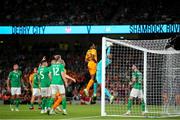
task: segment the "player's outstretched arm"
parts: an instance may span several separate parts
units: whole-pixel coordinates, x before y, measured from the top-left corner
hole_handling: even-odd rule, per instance
[[[46,60],[46,56],[43,56],[42,61],[45,60]]]
[[[65,75],[66,79],[68,79],[76,83],[76,80],[68,75],[67,74]]]
[[[61,75],[65,83],[65,86],[69,86],[68,85],[65,72],[61,72]]]

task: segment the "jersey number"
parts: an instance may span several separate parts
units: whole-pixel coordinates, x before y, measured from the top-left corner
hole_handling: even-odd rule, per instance
[[[53,67],[53,75],[55,76],[59,76],[60,75],[59,72],[59,68],[55,67],[54,69]]]
[[[44,79],[44,76],[42,72],[44,71],[40,71],[40,79]]]

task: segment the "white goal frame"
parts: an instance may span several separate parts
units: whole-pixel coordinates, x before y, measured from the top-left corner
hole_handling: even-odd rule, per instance
[[[105,101],[106,103],[105,96],[105,89],[106,69],[106,42],[111,42],[116,44],[120,44],[122,46],[128,47],[138,50],[142,51],[144,55],[143,68],[143,85],[144,83],[143,88],[144,99],[145,107],[145,112],[148,113],[147,105],[147,101],[145,100],[147,100],[146,95],[147,89],[146,85],[147,87],[147,53],[162,54],[180,54],[180,51],[176,50],[169,50],[171,51],[163,50],[150,50],[142,47],[129,44],[125,42],[121,42],[124,40],[117,40],[104,37],[102,39],[102,76],[101,93],[101,116],[125,116],[123,115],[109,115],[106,113],[106,109],[105,106],[106,108]],[[133,117],[140,117],[138,116],[130,116]],[[129,115],[128,117],[130,117]]]

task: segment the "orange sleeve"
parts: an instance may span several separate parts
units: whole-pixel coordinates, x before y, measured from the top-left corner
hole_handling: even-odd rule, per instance
[[[29,82],[32,83],[34,74],[32,74],[34,73],[30,74],[29,78]]]

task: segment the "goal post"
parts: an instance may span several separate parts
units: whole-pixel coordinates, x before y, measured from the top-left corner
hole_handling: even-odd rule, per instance
[[[104,36],[102,39],[102,78],[101,93],[101,116],[105,116],[106,115],[105,108],[105,91],[104,93],[105,89],[105,82],[106,77],[105,73],[106,75],[106,70],[104,69],[106,69],[105,65],[106,57],[106,39]]]
[[[103,37],[102,40],[102,70],[101,105],[101,116],[125,116],[128,109],[132,112],[129,116],[135,117],[142,116],[142,111],[147,116],[153,116],[180,115],[180,105],[178,101],[180,96],[180,51],[175,50],[171,49],[167,50],[166,47],[171,40],[172,39],[147,40],[120,40]],[[134,86],[129,84],[132,79],[132,66],[133,64],[137,66],[139,72],[142,73],[142,82],[141,82],[143,97],[134,97],[131,101],[130,96],[131,91]],[[114,45],[110,46],[111,50],[110,54],[112,55],[112,63],[106,66],[106,60],[108,59],[106,51],[107,45],[109,42]],[[105,89],[106,87],[115,98],[113,104],[110,104],[105,94]]]

